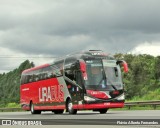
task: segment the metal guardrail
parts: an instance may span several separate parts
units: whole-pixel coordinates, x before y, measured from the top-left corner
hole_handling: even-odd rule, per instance
[[[11,112],[16,111],[22,111],[22,108],[0,108],[0,112],[9,111],[13,111]]]
[[[156,100],[158,101],[144,101],[130,102],[125,102],[125,107],[128,107],[128,109],[131,109],[131,107],[136,106],[144,106],[149,105],[153,106],[154,109],[156,109],[157,105],[160,105],[160,100]],[[0,108],[1,113],[2,112],[7,111],[22,111],[22,108]]]
[[[126,101],[125,106],[128,107],[129,110],[132,106],[144,106],[149,105],[153,106],[154,109],[156,109],[157,105],[160,105],[160,100],[156,100],[158,101],[143,101],[131,102],[127,102]]]

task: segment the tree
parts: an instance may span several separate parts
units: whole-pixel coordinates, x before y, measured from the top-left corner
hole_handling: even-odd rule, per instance
[[[20,95],[19,97],[20,80],[21,74],[23,70],[30,68],[34,66],[34,63],[29,61],[30,60],[27,60],[20,64],[20,66],[16,69],[14,69],[14,70],[7,73],[4,73],[0,75],[0,102],[1,106],[2,106],[8,103],[12,102],[19,103],[19,99]]]
[[[122,54],[121,54],[118,54],[114,56],[118,59],[122,59],[124,60],[128,63],[129,69],[129,70],[128,74],[124,74],[123,77],[124,77],[125,89],[127,90],[126,93],[126,97],[127,99],[131,99],[135,96],[140,96],[140,97],[147,94],[148,92],[152,90],[152,91],[159,88],[160,82],[160,57],[154,57],[150,55],[143,54],[143,55]]]

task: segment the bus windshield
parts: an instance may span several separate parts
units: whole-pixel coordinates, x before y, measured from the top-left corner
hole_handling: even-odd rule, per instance
[[[123,85],[122,82],[120,66],[116,64],[116,61],[114,60],[110,60],[102,59],[104,60],[98,59],[96,60],[86,60],[86,70],[88,78],[85,81],[85,83],[86,89],[101,90],[118,90],[123,89]]]

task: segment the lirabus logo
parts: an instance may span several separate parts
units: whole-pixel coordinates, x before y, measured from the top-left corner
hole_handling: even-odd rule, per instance
[[[62,90],[63,89],[63,85],[56,85],[52,86],[44,87],[39,88],[39,102],[45,102],[50,101],[54,102],[55,100],[55,102],[59,101],[60,102],[64,101],[64,94]]]

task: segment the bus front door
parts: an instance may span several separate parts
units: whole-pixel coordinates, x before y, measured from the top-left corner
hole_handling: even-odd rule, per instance
[[[76,83],[81,87],[77,87],[76,92],[76,96],[78,107],[78,109],[83,109],[83,105],[84,95],[84,87],[83,82],[82,75],[81,71],[76,71],[75,73]]]

